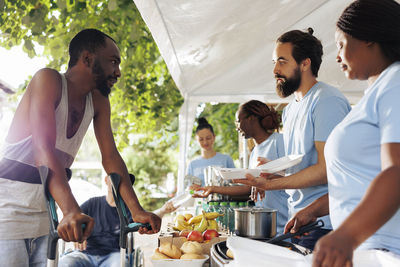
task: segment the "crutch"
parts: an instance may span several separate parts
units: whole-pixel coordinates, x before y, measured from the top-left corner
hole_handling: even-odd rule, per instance
[[[38,168],[40,177],[44,190],[49,217],[50,223],[49,235],[47,253],[47,267],[52,267],[57,266],[58,262],[57,251],[57,242],[59,238],[57,230],[58,223],[58,218],[56,210],[56,204],[47,187],[47,181],[49,172],[49,168],[46,166],[39,166]],[[71,178],[72,174],[71,170],[67,168],[66,172],[68,180]],[[86,227],[82,224],[82,228]]]
[[[127,241],[127,237],[129,233],[138,231],[140,227],[144,227],[150,230],[151,228],[149,223],[144,224],[142,223],[129,223],[129,219],[127,213],[125,204],[118,190],[120,185],[121,179],[120,175],[112,172],[109,176],[111,180],[112,185],[112,189],[113,195],[120,221],[120,240],[119,240],[121,260],[121,267],[125,267],[126,255]],[[132,185],[135,179],[133,175],[131,175]]]

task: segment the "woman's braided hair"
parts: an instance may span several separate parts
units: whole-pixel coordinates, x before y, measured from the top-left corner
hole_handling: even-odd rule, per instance
[[[251,100],[241,105],[241,107],[240,107],[242,111],[249,115],[253,115],[257,117],[259,121],[261,126],[267,131],[275,130],[279,131],[280,123],[279,116],[277,112],[275,111],[273,107],[269,107],[264,103],[260,101],[256,100]]]
[[[375,42],[379,44],[385,56],[392,61],[396,61],[400,60],[400,4],[393,0],[357,0],[350,4],[343,12],[339,18],[336,25],[343,32],[359,40],[373,42]]]

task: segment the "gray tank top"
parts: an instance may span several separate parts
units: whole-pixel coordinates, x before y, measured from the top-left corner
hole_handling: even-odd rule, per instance
[[[86,97],[85,113],[78,129],[74,136],[67,138],[68,112],[68,93],[67,82],[64,74],[61,74],[62,82],[62,94],[60,102],[55,110],[56,120],[56,155],[64,168],[69,168],[72,164],[94,115],[94,112],[91,92]],[[31,183],[40,183],[40,179],[38,179],[33,152],[32,140],[32,136],[29,136],[15,143],[7,143],[6,141],[2,152],[3,156],[0,162],[0,178],[4,178]]]

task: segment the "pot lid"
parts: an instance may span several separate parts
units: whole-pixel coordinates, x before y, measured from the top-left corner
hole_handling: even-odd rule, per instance
[[[260,212],[277,212],[277,210],[268,208],[256,207],[244,207],[242,208],[236,208],[233,210],[240,212],[249,212],[253,213]]]

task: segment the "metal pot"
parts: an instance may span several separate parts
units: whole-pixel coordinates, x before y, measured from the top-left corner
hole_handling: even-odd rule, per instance
[[[259,208],[255,207],[251,208],[246,207],[244,208],[240,208],[234,209],[235,215],[235,231],[236,235],[246,237],[257,239],[265,239],[274,237],[276,234],[276,210],[265,208]]]

